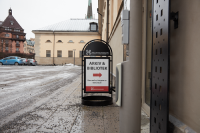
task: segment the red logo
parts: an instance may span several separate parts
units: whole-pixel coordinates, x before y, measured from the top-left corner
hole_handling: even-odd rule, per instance
[[[109,91],[109,87],[107,86],[86,86],[86,91],[89,92],[108,92]]]

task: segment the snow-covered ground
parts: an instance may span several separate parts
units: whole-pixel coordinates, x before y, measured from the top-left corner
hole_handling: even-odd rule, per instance
[[[67,66],[0,66],[0,127],[3,123],[2,120],[16,112],[28,107],[34,104],[38,101],[48,96],[53,94],[54,92],[59,90],[61,88],[73,82],[74,79],[78,77],[81,73],[81,67],[77,66],[69,65],[65,65]]]

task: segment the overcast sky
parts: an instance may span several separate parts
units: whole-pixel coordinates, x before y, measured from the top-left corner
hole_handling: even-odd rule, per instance
[[[25,31],[27,39],[31,38],[35,38],[35,36],[32,32],[32,30],[34,30],[53,24],[70,19],[71,18],[85,18],[85,14],[87,14],[88,0],[0,0],[0,21],[4,21],[8,15],[8,11],[11,6],[12,12],[12,14],[14,17]],[[94,13],[95,15],[96,20],[98,17],[97,10],[98,4],[98,0],[92,0],[93,15]]]

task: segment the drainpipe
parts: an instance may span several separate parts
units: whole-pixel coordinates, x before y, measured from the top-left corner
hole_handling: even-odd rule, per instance
[[[120,109],[120,132],[123,133],[140,133],[141,131],[141,93],[142,73],[142,1],[140,0],[130,0],[130,33],[129,54],[129,60],[128,62],[124,62],[123,69],[123,85],[122,102],[122,106]]]
[[[55,43],[55,34],[53,30],[54,37],[54,41],[53,48],[53,66],[54,64],[54,55]]]
[[[107,28],[106,41],[108,43],[109,29],[109,0],[107,0]]]
[[[102,15],[103,14],[99,13],[99,8],[97,8],[97,12],[101,17],[101,23],[99,24],[99,28],[101,24],[101,28],[102,30]],[[101,36],[101,40],[102,38],[102,33],[101,33],[98,31]],[[101,32],[102,32],[103,31],[101,31]]]

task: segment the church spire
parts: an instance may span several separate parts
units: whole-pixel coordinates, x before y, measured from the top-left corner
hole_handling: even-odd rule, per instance
[[[92,10],[92,0],[88,0],[88,6],[87,15],[87,19],[93,19]]]
[[[12,9],[10,7],[9,11],[9,15],[12,15]]]

